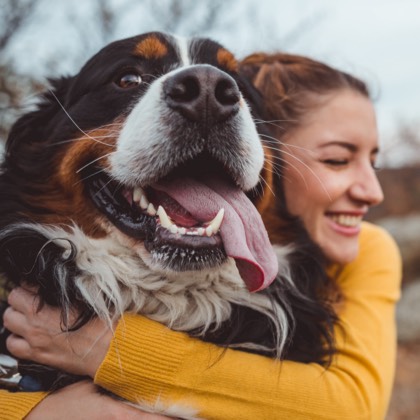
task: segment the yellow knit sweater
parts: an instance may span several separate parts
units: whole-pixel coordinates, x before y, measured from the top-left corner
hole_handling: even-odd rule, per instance
[[[395,305],[400,293],[401,267],[400,255],[394,242],[386,232],[375,226],[365,223],[361,232],[359,257],[340,272],[338,282],[345,296],[345,302],[340,313],[341,326],[335,332],[339,352],[332,364],[327,370],[316,364],[304,364],[288,361],[280,363],[265,357],[233,350],[222,351],[216,346],[190,338],[186,334],[174,332],[159,324],[140,316],[126,315],[120,322],[107,355],[95,377],[96,383],[122,397],[134,402],[153,402],[158,399],[161,406],[175,405],[192,409],[199,417],[209,419],[353,419],[379,420],[385,417],[391,393],[395,365],[396,335],[394,315]],[[22,419],[46,394],[42,393],[10,393],[0,391],[0,419]]]

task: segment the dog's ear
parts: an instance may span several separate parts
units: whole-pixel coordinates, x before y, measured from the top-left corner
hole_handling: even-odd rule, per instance
[[[256,123],[257,131],[263,144],[267,141],[270,142],[270,140],[266,140],[272,138],[272,134],[269,125],[263,122],[267,119],[263,117],[265,116],[264,99],[260,91],[252,84],[252,75],[245,69],[240,69],[239,74],[236,80],[243,96],[249,105],[253,118]],[[256,204],[264,194],[264,191],[267,184],[260,180],[259,184],[247,193],[249,198]],[[279,190],[279,196],[283,198],[283,194],[280,179],[280,175],[278,175],[275,180],[275,184],[270,187],[276,189],[276,197]],[[281,169],[277,167],[276,174],[279,174]],[[266,179],[264,176],[260,179]],[[272,155],[276,152],[272,151]],[[265,169],[262,170],[264,173]]]
[[[252,76],[246,69],[241,69],[237,78],[237,82],[240,89],[251,110],[252,115],[254,120],[258,122],[257,126],[257,130],[260,135],[264,138],[269,138],[272,134],[268,124],[261,123],[266,120],[265,116],[266,112],[263,94],[254,86]]]
[[[48,136],[47,130],[49,121],[51,121],[56,114],[62,110],[62,105],[65,101],[67,92],[72,82],[73,78],[69,77],[64,78],[49,80],[50,89],[43,94],[36,110],[24,115],[17,120],[10,131],[6,144],[6,156],[12,157],[17,155],[22,148],[45,141]]]
[[[253,85],[251,80],[245,72],[241,71],[238,75],[236,79],[238,85],[241,92],[251,109],[252,114],[255,119],[260,119],[263,113],[263,108],[264,104],[262,95],[258,89]]]

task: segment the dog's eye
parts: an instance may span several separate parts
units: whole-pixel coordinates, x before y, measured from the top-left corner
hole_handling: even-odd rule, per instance
[[[142,79],[141,76],[135,73],[128,73],[123,75],[116,80],[116,84],[120,87],[125,89],[129,88],[133,88],[138,86],[142,83]]]

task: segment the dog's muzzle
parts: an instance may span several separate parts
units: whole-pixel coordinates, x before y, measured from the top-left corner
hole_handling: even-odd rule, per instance
[[[109,159],[111,169],[100,175],[88,179],[89,189],[93,201],[115,226],[130,237],[142,242],[157,267],[178,271],[191,271],[216,268],[229,257],[234,258],[242,278],[250,290],[257,290],[270,284],[277,272],[277,262],[260,215],[244,192],[256,186],[264,160],[264,153],[253,119],[236,82],[230,75],[211,65],[200,64],[174,70],[155,80],[128,115],[118,138],[116,150]]]

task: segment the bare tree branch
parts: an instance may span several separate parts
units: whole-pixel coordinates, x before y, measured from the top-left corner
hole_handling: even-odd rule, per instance
[[[17,33],[23,25],[32,14],[38,1],[36,0],[4,0],[0,9],[0,51],[4,50],[8,45],[11,40]]]
[[[150,12],[151,16],[155,17],[158,29],[171,33],[178,33],[182,32],[186,35],[193,35],[200,32],[204,33],[212,29],[216,28],[220,20],[221,16],[225,16],[225,9],[226,3],[222,0],[203,0],[199,1],[193,0],[163,0],[159,1],[151,0],[147,0],[146,7]],[[239,0],[230,0],[234,2]]]

